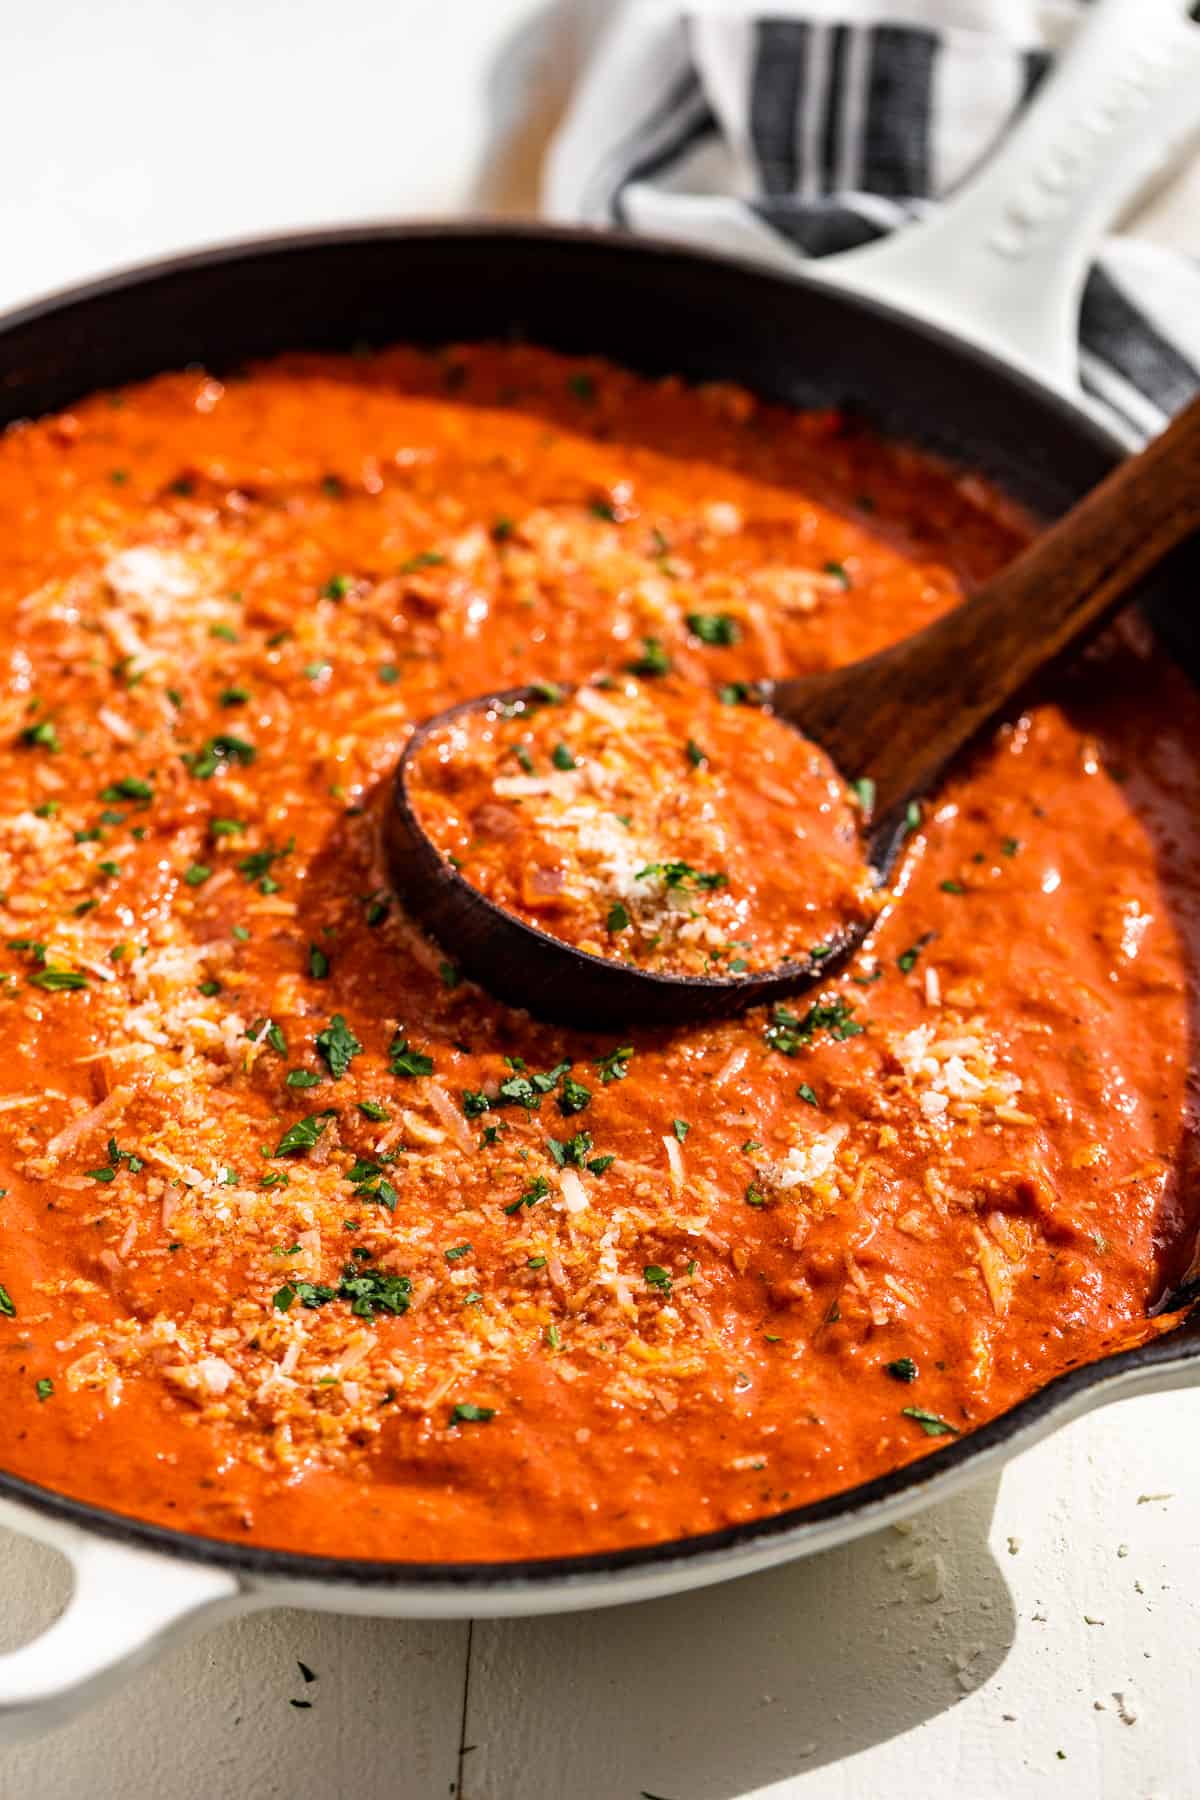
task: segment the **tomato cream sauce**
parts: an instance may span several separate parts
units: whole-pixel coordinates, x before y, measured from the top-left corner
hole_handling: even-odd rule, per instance
[[[460,712],[424,737],[406,763],[405,791],[418,823],[458,872],[504,911],[589,953],[672,975],[728,977],[833,954],[848,932],[862,929],[878,902],[860,838],[862,796],[848,793],[826,754],[796,731],[761,708],[745,683],[727,684],[716,695],[675,678],[660,644],[655,656],[569,693],[545,685],[507,703]]]
[[[1066,1369],[1163,1328],[1147,1312],[1191,1261],[1195,1150],[1188,988],[1200,939],[1196,694],[1131,618],[965,763],[915,818],[894,891],[854,962],[794,1008],[684,1030],[609,1037],[550,1027],[494,1002],[411,924],[390,889],[379,829],[391,775],[416,723],[462,700],[539,681],[573,685],[662,651],[677,679],[708,690],[845,664],[927,623],[1013,554],[1029,528],[987,488],[830,412],[797,415],[730,388],[693,389],[519,346],[276,361],[232,380],[178,373],[9,431],[0,444],[0,999],[0,1367],[6,1399],[5,1469],[82,1500],[222,1539],[361,1557],[487,1561],[636,1545],[727,1526],[816,1499],[940,1449]]]

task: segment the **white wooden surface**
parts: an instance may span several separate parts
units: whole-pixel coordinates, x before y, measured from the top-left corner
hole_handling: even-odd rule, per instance
[[[282,1611],[226,1627],[155,1665],[99,1710],[48,1738],[0,1753],[1,1800],[260,1800],[438,1800],[749,1800],[1034,1800],[1194,1800],[1200,1793],[1200,1513],[1200,1393],[1136,1401],[1073,1426],[991,1482],[917,1522],[792,1568],[680,1599],[574,1618],[452,1626],[375,1622]],[[535,0],[168,0],[10,0],[0,11],[0,192],[5,229],[0,305],[160,251],[270,228],[400,213],[529,207],[539,145],[569,71],[560,26]],[[64,1571],[50,1554],[0,1533],[0,1648],[20,1642],[62,1602]],[[1200,252],[1200,171],[1158,197],[1136,228]]]

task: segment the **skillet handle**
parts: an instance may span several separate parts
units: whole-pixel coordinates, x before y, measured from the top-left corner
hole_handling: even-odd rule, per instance
[[[62,1723],[106,1695],[156,1652],[232,1615],[264,1603],[228,1572],[128,1547],[0,1501],[0,1522],[63,1553],[72,1565],[73,1589],[63,1613],[33,1641],[0,1657],[0,1742],[35,1734]]]
[[[1182,17],[1190,0],[1096,0],[1060,63],[1004,143],[938,213],[875,245],[806,264],[805,275],[883,301],[972,343],[1077,401],[1077,321],[1084,280],[1099,238],[1123,209],[1186,148],[1200,125],[1200,28]]]

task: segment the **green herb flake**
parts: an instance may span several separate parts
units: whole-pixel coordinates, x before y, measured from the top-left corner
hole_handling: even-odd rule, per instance
[[[429,1055],[412,1049],[407,1039],[398,1033],[392,1040],[388,1051],[390,1072],[393,1076],[412,1078],[427,1076],[434,1072],[434,1061]]]
[[[276,1159],[293,1152],[310,1150],[317,1144],[327,1128],[329,1120],[335,1116],[334,1109],[327,1109],[321,1113],[308,1115],[297,1121],[286,1130],[272,1154]]]
[[[210,866],[199,863],[193,863],[185,870],[183,878],[186,884],[192,887],[197,887],[204,884],[211,878],[213,871]]]
[[[88,984],[87,976],[79,971],[51,967],[42,969],[29,977],[29,984],[49,992],[74,991],[86,988]]]
[[[948,894],[957,895],[961,895],[965,894],[966,890],[963,884],[955,880],[947,879],[939,883],[940,890]]]
[[[815,1108],[819,1103],[816,1093],[808,1083],[801,1083],[796,1090],[796,1096]]]
[[[249,766],[256,760],[257,749],[246,740],[231,734],[217,734],[206,741],[199,751],[186,755],[183,759],[193,777],[200,780],[209,780],[219,771],[230,765]]]
[[[935,932],[926,932],[897,957],[897,965],[901,972],[906,974],[911,972],[919,958],[922,951],[935,936]]]
[[[913,1419],[927,1437],[938,1437],[948,1435],[959,1435],[958,1427],[919,1407],[909,1406],[901,1409],[903,1416]]]
[[[25,728],[20,735],[20,742],[28,747],[44,749],[53,754],[58,752],[62,747],[55,724],[49,720],[42,720]]]
[[[910,1383],[916,1380],[918,1375],[918,1368],[912,1358],[905,1356],[885,1364],[887,1374],[896,1380],[905,1383]]]
[[[472,1254],[472,1246],[468,1241],[448,1249],[443,1253],[446,1263],[454,1263]]]
[[[643,1275],[647,1285],[661,1293],[666,1297],[670,1297],[672,1286],[672,1279],[669,1271],[658,1265],[651,1265],[644,1266]]]
[[[681,1144],[685,1141],[691,1128],[688,1122],[679,1118],[674,1118],[672,1122],[673,1133],[677,1141]]]
[[[706,646],[726,647],[738,644],[741,634],[739,623],[733,616],[725,613],[703,613],[693,612],[686,615],[686,623],[689,630]]]
[[[768,1047],[790,1058],[809,1045],[818,1031],[827,1031],[835,1041],[844,1041],[863,1032],[865,1028],[854,1020],[851,1003],[839,996],[829,1001],[818,1001],[801,1017],[778,1003],[774,1008],[764,1035]]]
[[[670,672],[672,666],[670,657],[659,639],[655,637],[643,637],[642,642],[642,652],[640,656],[626,665],[629,672],[645,678],[653,678],[663,676]]]
[[[559,742],[552,751],[551,760],[555,768],[564,772],[572,770],[577,767],[576,759],[566,744]]]
[[[495,1417],[496,1409],[471,1402],[458,1402],[452,1409],[449,1422],[451,1426],[467,1423],[487,1423]]]
[[[0,1316],[12,1318],[17,1316],[17,1309],[6,1287],[0,1282]]]
[[[358,1110],[368,1119],[374,1122],[386,1122],[391,1117],[386,1108],[376,1101],[357,1101]]]
[[[852,584],[850,576],[846,568],[841,562],[830,560],[823,565],[824,572],[837,579],[844,590],[849,590]]]
[[[634,1046],[622,1046],[595,1061],[594,1065],[598,1070],[602,1084],[606,1085],[615,1081],[625,1080],[629,1072],[629,1065],[634,1053]]]
[[[616,934],[629,928],[631,922],[629,913],[624,904],[619,901],[613,904],[609,910],[606,919],[606,928],[610,934]]]
[[[316,1047],[334,1079],[341,1079],[346,1073],[353,1058],[362,1051],[363,1046],[347,1025],[343,1016],[339,1013],[334,1015],[327,1027],[315,1036]]]
[[[310,943],[308,953],[308,973],[311,978],[317,980],[323,980],[328,978],[330,971],[330,960],[327,953],[318,945]]]
[[[35,1390],[39,1403],[44,1403],[52,1397],[54,1392],[54,1384],[52,1379],[44,1377],[37,1380],[35,1384]]]

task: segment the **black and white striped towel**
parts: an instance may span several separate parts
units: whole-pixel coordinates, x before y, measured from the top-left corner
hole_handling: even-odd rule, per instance
[[[771,261],[819,256],[863,244],[925,213],[986,155],[1027,101],[1085,8],[1077,0],[906,0],[903,24],[887,0],[809,0],[793,10],[777,0],[770,16],[755,15],[744,0],[725,0],[685,14],[674,0],[626,0],[620,9],[609,8],[547,165],[545,204],[553,217],[619,227]],[[1132,237],[1108,238],[1086,286],[1080,328],[1080,383],[1129,432],[1150,436],[1200,387],[1200,264]]]

